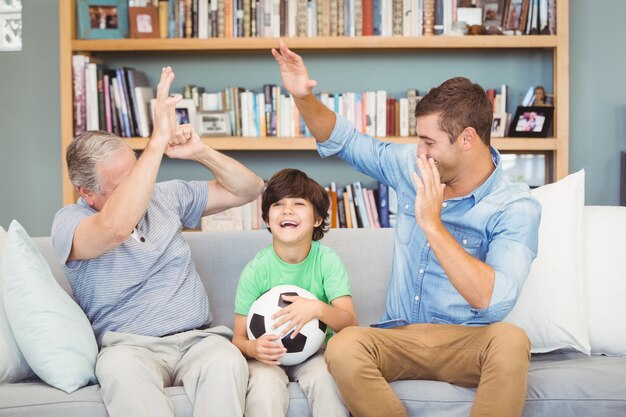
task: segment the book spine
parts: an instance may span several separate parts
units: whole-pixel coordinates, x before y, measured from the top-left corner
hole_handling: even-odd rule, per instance
[[[73,84],[73,112],[74,136],[81,134],[86,130],[86,83],[85,79],[86,67],[85,55],[74,55],[72,58]]]

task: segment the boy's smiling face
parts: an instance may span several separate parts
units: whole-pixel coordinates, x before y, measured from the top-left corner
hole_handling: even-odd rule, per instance
[[[271,230],[275,242],[288,243],[286,244],[309,243],[312,239],[314,228],[320,225],[322,221],[321,219],[315,219],[314,209],[311,203],[304,198],[296,197],[286,197],[270,205],[268,216],[268,226]]]

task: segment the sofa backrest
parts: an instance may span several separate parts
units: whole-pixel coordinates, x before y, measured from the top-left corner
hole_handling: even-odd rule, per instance
[[[257,252],[271,242],[271,234],[265,230],[255,231],[231,231],[187,232],[183,233],[191,248],[193,260],[207,290],[214,319],[213,325],[222,324],[232,328],[234,315],[234,297],[240,273]],[[391,270],[393,242],[393,229],[333,229],[320,241],[335,250],[344,263],[350,280],[355,305],[360,325],[366,325],[379,321],[385,309],[385,293]],[[65,290],[71,294],[71,289],[57,260],[49,237],[33,239],[49,263],[56,279]]]

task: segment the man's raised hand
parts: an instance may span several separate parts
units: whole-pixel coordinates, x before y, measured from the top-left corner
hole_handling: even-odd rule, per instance
[[[272,53],[279,65],[284,86],[295,98],[303,98],[310,94],[313,88],[317,83],[316,81],[309,79],[308,72],[301,57],[289,49],[281,39],[279,42],[279,51],[272,47]]]
[[[175,135],[177,127],[176,113],[175,112],[176,104],[183,98],[179,93],[170,97],[169,91],[175,76],[172,67],[163,67],[159,83],[157,86],[156,97],[154,108],[154,126],[151,138],[152,141],[156,141],[165,146],[170,142]]]

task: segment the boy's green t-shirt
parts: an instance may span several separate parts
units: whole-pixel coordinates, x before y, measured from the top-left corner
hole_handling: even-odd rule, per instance
[[[241,274],[236,294],[235,305],[235,313],[247,316],[251,305],[265,292],[278,285],[296,285],[309,291],[321,301],[329,304],[335,299],[342,296],[351,296],[351,291],[345,267],[336,253],[330,248],[317,241],[313,241],[307,258],[298,264],[288,264],[281,260],[270,245],[259,251],[253,260],[248,263]],[[327,339],[332,333],[330,326],[327,330]]]

